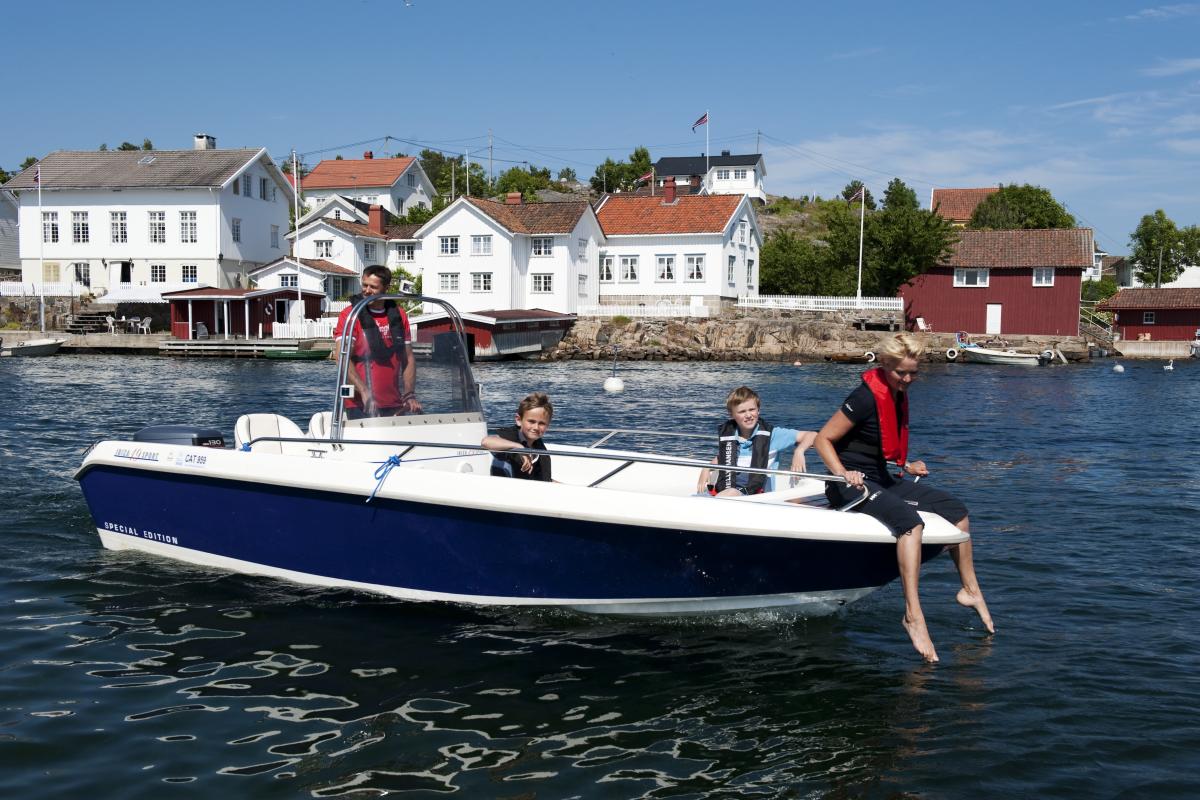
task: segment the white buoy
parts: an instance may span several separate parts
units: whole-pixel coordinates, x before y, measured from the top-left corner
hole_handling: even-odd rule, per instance
[[[1121,364],[1118,363],[1113,366],[1112,371],[1115,373],[1123,373],[1125,370]]]
[[[1174,369],[1173,362],[1172,358],[1168,363],[1168,364],[1163,366],[1164,371],[1171,371]]]
[[[624,383],[622,379],[614,375],[605,379],[603,386],[604,391],[611,393],[619,393],[624,391]]]

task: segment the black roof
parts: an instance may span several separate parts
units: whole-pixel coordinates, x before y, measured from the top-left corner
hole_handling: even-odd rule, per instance
[[[654,165],[656,176],[701,175],[707,174],[705,155],[684,157],[662,157]],[[762,155],[757,153],[740,155],[712,155],[706,161],[710,167],[755,167],[762,159]]]

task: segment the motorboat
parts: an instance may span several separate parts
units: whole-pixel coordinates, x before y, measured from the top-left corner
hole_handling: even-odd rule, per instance
[[[1019,351],[1005,346],[1001,349],[992,347],[985,347],[970,341],[967,334],[960,332],[956,334],[955,347],[948,349],[946,353],[948,360],[954,361],[961,356],[964,361],[998,365],[1042,366],[1050,363],[1054,357],[1054,350],[1047,350],[1037,353]]]
[[[47,356],[54,355],[66,341],[66,339],[56,338],[30,339],[5,347],[0,339],[0,357],[16,357]]]
[[[510,606],[562,607],[603,614],[683,614],[784,607],[808,615],[830,613],[897,578],[896,539],[881,523],[848,507],[830,508],[822,488],[833,476],[739,467],[739,471],[776,473],[781,489],[745,497],[721,498],[695,493],[697,473],[709,462],[670,454],[614,447],[612,434],[583,430],[593,442],[549,445],[555,483],[491,476],[491,454],[479,445],[488,430],[460,318],[452,306],[432,298],[395,294],[394,299],[441,305],[454,322],[453,330],[434,336],[427,360],[418,363],[421,414],[352,419],[345,406],[355,390],[345,377],[351,365],[351,337],[344,337],[337,358],[338,380],[326,409],[316,409],[305,431],[292,419],[270,413],[242,415],[236,422],[232,448],[220,432],[184,425],[150,427],[128,440],[99,441],[90,448],[76,474],[102,544],[111,550],[134,550],[206,567],[329,587],[345,587],[411,600]],[[923,560],[970,537],[941,518],[924,514]],[[366,306],[365,299],[352,306],[348,330]]]

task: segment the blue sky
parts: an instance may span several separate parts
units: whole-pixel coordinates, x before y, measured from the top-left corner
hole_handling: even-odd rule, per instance
[[[892,176],[903,178],[927,205],[931,187],[1030,182],[1045,186],[1113,253],[1124,253],[1139,217],[1160,207],[1180,225],[1200,224],[1200,3],[1044,2],[969,3],[633,2],[402,0],[164,3],[67,2],[5,4],[7,94],[0,131],[0,165],[14,170],[26,156],[151,138],[158,148],[188,148],[195,132],[212,133],[221,147],[264,146],[278,159],[296,147],[309,161],[385,150],[384,135],[486,157],[487,131],[494,131],[496,172],[517,162],[572,168],[585,179],[607,155],[619,160],[640,144],[654,156],[701,154],[705,129],[689,126],[708,109],[712,151],[754,152],[758,130],[771,194],[836,194],[852,177],[862,179],[878,196]],[[392,141],[386,149],[415,152],[416,146]]]

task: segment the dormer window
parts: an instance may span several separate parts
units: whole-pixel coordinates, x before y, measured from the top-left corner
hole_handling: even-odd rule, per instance
[[[716,171],[716,180],[729,180],[730,176],[730,170],[726,169],[720,169]]]

